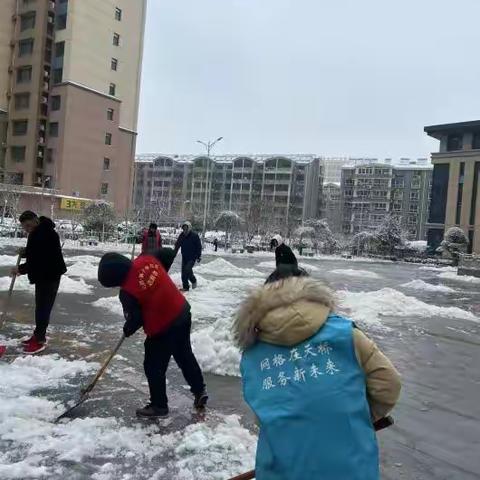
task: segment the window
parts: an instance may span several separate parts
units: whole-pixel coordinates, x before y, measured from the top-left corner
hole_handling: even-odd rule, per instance
[[[117,21],[121,21],[122,19],[122,10],[120,8],[116,7],[115,10],[115,18]]]
[[[116,58],[112,58],[111,61],[111,70],[116,71],[117,71],[118,67],[118,60]]]
[[[103,160],[103,170],[105,171],[109,171],[110,169],[110,159],[106,157]]]
[[[56,111],[60,110],[61,106],[61,97],[60,95],[56,95],[51,97],[51,109],[52,111]]]
[[[477,132],[473,134],[472,149],[480,149],[480,132]]]
[[[116,46],[120,46],[120,35],[118,33],[114,33],[113,36],[113,45]]]
[[[21,67],[17,69],[17,83],[27,83],[31,81],[32,73],[32,67],[30,66],[24,66],[26,67]]]
[[[26,55],[31,55],[33,51],[34,40],[31,37],[30,39],[26,39],[22,40],[19,41],[19,57],[28,56]]]
[[[460,164],[460,168],[458,184],[457,200],[456,209],[456,221],[455,221],[457,225],[460,224],[461,218],[462,205],[463,197],[464,175],[465,175],[465,162],[461,162]]]
[[[53,72],[52,79],[54,84],[58,84],[62,82],[63,78],[63,68],[57,68],[53,70]]]
[[[15,136],[19,136],[26,135],[28,128],[28,121],[26,120],[16,120],[18,121],[13,121],[12,130],[12,134]]]
[[[115,96],[116,92],[116,85],[112,83],[111,83],[109,87],[109,93],[111,96]]]
[[[58,122],[51,122],[49,125],[49,135],[52,137],[58,137],[59,127],[59,126]]]
[[[108,145],[112,145],[112,134],[110,133],[106,133],[105,136],[105,144]]]
[[[400,202],[394,202],[393,205],[393,211],[396,211],[397,212],[402,210],[402,203]]]
[[[102,183],[101,186],[101,194],[103,195],[107,195],[108,193],[108,183]]]
[[[29,107],[30,97],[30,93],[20,93],[15,95],[15,109],[17,110],[28,109]]]
[[[59,42],[55,43],[55,57],[59,58],[64,56],[65,46],[65,42],[63,41],[61,42]]]
[[[21,14],[20,29],[22,32],[29,29],[33,29],[35,26],[36,13],[34,12],[29,12],[22,15]]]
[[[107,119],[111,121],[115,120],[114,119],[114,109],[110,108],[108,108],[107,111]]]
[[[409,212],[412,213],[418,213],[418,204],[410,204],[409,208]]]
[[[462,135],[458,134],[449,134],[447,138],[447,151],[457,151],[462,150],[463,146],[463,140]]]
[[[25,159],[26,147],[24,146],[12,146],[11,149],[11,156],[13,161],[18,162],[23,162]]]
[[[418,200],[419,198],[419,192],[410,192],[410,200]]]
[[[57,30],[61,30],[66,29],[67,23],[67,14],[65,13],[66,14],[57,15],[56,18],[56,28]]]

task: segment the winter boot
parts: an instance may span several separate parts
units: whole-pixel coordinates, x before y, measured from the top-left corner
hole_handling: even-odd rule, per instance
[[[30,355],[34,355],[39,353],[45,350],[47,345],[46,342],[40,342],[34,337],[33,337],[30,342],[24,345],[23,353]]]
[[[23,337],[20,341],[22,346],[28,345],[28,344],[32,342],[35,337],[33,334],[32,336],[28,337]]]
[[[179,289],[181,290],[179,291],[186,293],[187,291],[188,293],[190,289],[188,286],[187,288],[183,287]]]
[[[192,289],[196,289],[197,287],[197,282],[193,282],[195,283],[192,283]]]
[[[156,407],[151,404],[148,404],[144,407],[136,410],[136,416],[143,418],[149,418],[153,419],[158,418],[164,418],[168,417],[169,411],[168,407]]]
[[[199,409],[204,409],[206,405],[209,397],[206,389],[203,390],[203,391],[197,394],[195,394],[194,404],[194,408]]]

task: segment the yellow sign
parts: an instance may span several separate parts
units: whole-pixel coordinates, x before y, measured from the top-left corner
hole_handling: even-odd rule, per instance
[[[64,210],[77,211],[81,211],[85,209],[91,202],[90,201],[71,198],[62,198],[61,201],[60,205],[60,209]]]

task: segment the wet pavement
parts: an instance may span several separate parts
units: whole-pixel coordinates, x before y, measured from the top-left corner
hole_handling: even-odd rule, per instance
[[[447,318],[438,314],[421,316],[380,315],[380,323],[359,323],[390,358],[402,374],[403,388],[401,400],[393,413],[396,425],[380,433],[383,478],[387,480],[467,480],[480,479],[480,323],[471,320]],[[328,282],[336,290],[363,292],[392,289],[431,305],[442,307],[458,307],[480,316],[480,284],[439,278],[437,271],[420,269],[418,265],[309,259],[303,262],[315,268],[312,275]],[[114,292],[100,287],[93,281],[87,282],[95,286],[92,295],[60,294],[50,332],[49,353],[57,353],[63,357],[102,362],[121,335],[122,317],[91,305],[97,298],[114,296]],[[127,423],[135,424],[134,410],[148,399],[148,391],[142,368],[143,354],[142,335],[137,335],[124,343],[120,352],[88,401],[76,413],[77,417],[99,416],[123,418]],[[243,424],[254,430],[252,417],[242,398],[239,378],[207,374],[207,382],[211,396],[210,411],[220,414],[241,414]],[[192,413],[190,393],[173,361],[169,373],[169,393],[173,418],[158,425],[160,434],[179,430],[200,419]],[[15,292],[12,311],[3,332],[7,336],[18,338],[31,332],[32,304],[33,296],[27,292]],[[241,268],[255,268],[266,275],[270,269],[259,265],[272,257],[224,256],[227,261]],[[433,285],[440,284],[450,286],[454,291],[440,293],[402,287],[417,278]],[[66,401],[77,396],[79,385],[73,383],[70,387],[48,393],[49,398]],[[86,464],[72,464],[72,478],[88,478],[95,468]],[[343,275],[333,270],[358,270],[376,273],[379,277]],[[12,255],[15,250],[3,247],[0,253]],[[66,251],[67,256],[82,255],[86,252]],[[6,276],[8,268],[0,267],[0,276]],[[204,255],[204,264],[214,257]],[[178,272],[178,260],[171,271]]]

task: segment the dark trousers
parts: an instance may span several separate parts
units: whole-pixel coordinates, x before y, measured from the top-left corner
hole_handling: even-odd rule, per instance
[[[164,334],[153,337],[147,337],[144,344],[145,348],[144,369],[148,381],[150,392],[150,400],[153,406],[161,408],[168,407],[168,401],[166,393],[166,373],[171,356],[173,356],[193,394],[199,394],[204,390],[205,386],[203,375],[196,359],[193,353],[190,340],[191,324],[191,315],[189,311],[185,311],[180,318],[176,320],[172,327]]]
[[[196,284],[197,282],[196,278],[193,272],[193,268],[195,264],[195,260],[186,261],[182,260],[182,285],[185,290],[188,290],[190,287],[189,282],[193,283],[191,284]]]
[[[49,324],[51,312],[53,308],[59,287],[60,283],[60,279],[53,281],[43,281],[35,284],[35,319],[36,327],[34,333],[36,339],[40,342],[44,342],[46,339],[46,332]]]

